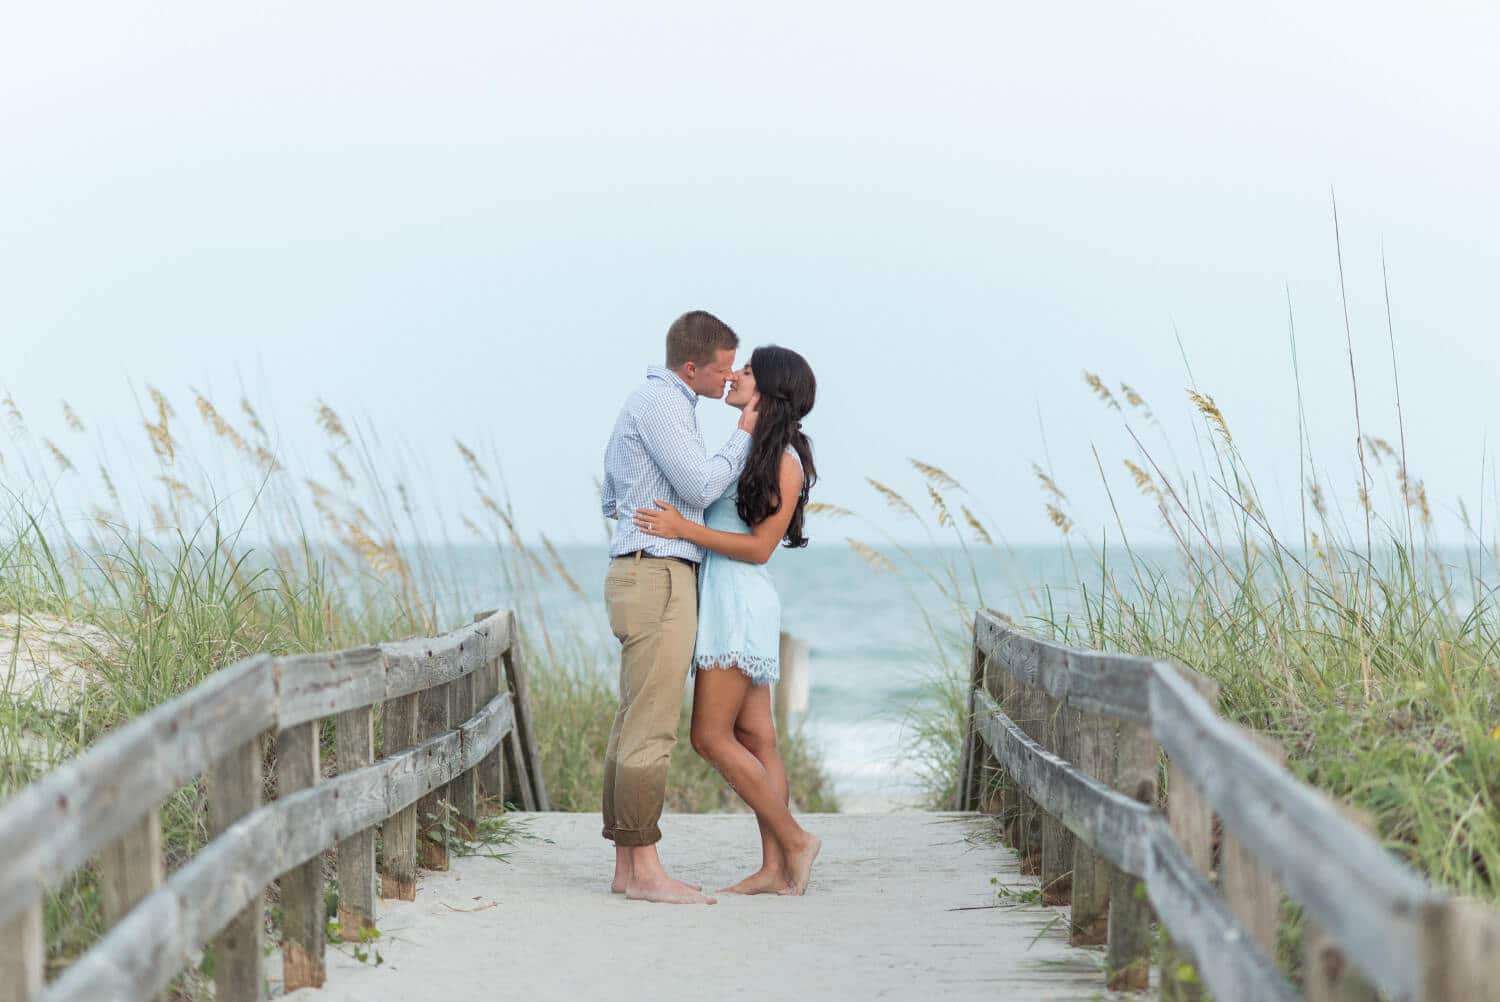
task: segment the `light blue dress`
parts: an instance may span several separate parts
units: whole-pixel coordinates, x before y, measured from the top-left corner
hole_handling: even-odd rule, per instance
[[[756,685],[767,685],[779,679],[780,600],[766,565],[743,562],[707,550],[698,574],[699,594],[698,622],[693,671],[712,668],[738,668]],[[728,491],[705,511],[705,526],[721,531],[746,534],[752,530],[738,515],[736,486],[732,484]]]

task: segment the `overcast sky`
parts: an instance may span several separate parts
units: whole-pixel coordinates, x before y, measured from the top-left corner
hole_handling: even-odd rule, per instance
[[[1314,446],[1336,493],[1352,497],[1354,424],[1329,193],[1336,189],[1366,431],[1397,439],[1380,271],[1387,260],[1409,449],[1449,538],[1458,497],[1495,504],[1480,465],[1500,426],[1494,391],[1500,367],[1500,69],[1500,17],[1494,4],[1269,2],[1257,5],[1076,3],[402,4],[13,4],[0,35],[0,382],[38,427],[67,442],[59,401],[69,399],[106,450],[110,426],[144,452],[130,388],[150,381],[190,410],[190,385],[231,403],[244,387],[274,418],[287,450],[315,452],[317,399],[427,448],[438,481],[465,482],[451,438],[495,443],[523,524],[563,540],[599,538],[593,483],[613,416],[680,311],[707,307],[738,329],[746,346],[773,341],[801,349],[819,374],[820,400],[811,420],[826,500],[878,514],[867,474],[911,489],[910,455],[948,469],[1013,541],[1054,539],[1029,463],[1049,461],[1086,527],[1109,517],[1090,445],[1123,491],[1128,440],[1082,382],[1085,369],[1143,392],[1182,451],[1193,451],[1179,334],[1198,385],[1217,399],[1273,507],[1295,505],[1298,439],[1286,320],[1291,294]],[[733,425],[721,404],[702,405],[711,448]],[[1129,517],[1148,531],[1150,508],[1132,502]]]

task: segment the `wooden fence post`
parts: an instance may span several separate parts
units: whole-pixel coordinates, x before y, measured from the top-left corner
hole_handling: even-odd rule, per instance
[[[1423,986],[1421,1002],[1497,1002],[1500,998],[1500,917],[1481,902],[1470,899],[1448,899],[1429,903],[1424,907],[1422,952],[1423,962]]]
[[[1040,882],[1042,903],[1051,906],[1070,905],[1073,873],[1073,833],[1058,819],[1045,812],[1042,816]],[[1070,763],[1076,765],[1072,746],[1067,699],[1060,700],[1042,692],[1044,747]]]
[[[1073,876],[1071,891],[1071,943],[1075,946],[1102,944],[1106,942],[1111,879],[1111,866],[1082,839],[1074,839]],[[1072,710],[1072,747],[1079,769],[1108,786],[1113,778],[1113,728],[1097,715]]]
[[[213,941],[215,997],[219,1002],[261,1002],[266,996],[262,967],[264,934],[263,892],[237,913]],[[263,786],[263,752],[261,740],[258,736],[214,764],[208,772],[209,818],[210,838],[217,838],[241,818],[261,806]]]
[[[1305,918],[1303,930],[1303,973],[1306,1002],[1378,1002],[1378,993],[1351,963],[1343,946],[1324,931],[1311,918]],[[1375,832],[1374,820],[1370,815],[1350,805],[1340,803],[1335,805],[1345,819],[1366,832]]]
[[[1220,881],[1230,909],[1273,964],[1277,962],[1277,931],[1280,917],[1281,891],[1271,872],[1226,827],[1221,847]],[[1284,753],[1277,743],[1255,732],[1240,728],[1241,733],[1278,766],[1284,764]]]
[[[421,797],[417,804],[418,832],[418,860],[421,866],[431,870],[446,871],[450,866],[446,825],[449,807],[449,785],[444,783]],[[441,735],[450,729],[452,683],[445,683],[422,691],[419,695],[420,737],[426,739]]]
[[[1008,799],[1014,799],[1008,792],[1008,774],[991,751],[981,732],[976,734],[977,792],[977,810],[995,816],[1003,828],[1005,824]],[[979,685],[998,704],[1004,670],[992,659],[981,653]]]
[[[526,670],[518,655],[519,637],[515,632],[511,644],[504,653],[502,659],[509,689],[514,699],[515,728],[512,749],[523,756],[520,772],[524,773],[528,781],[522,793],[529,793],[533,803],[527,810],[550,811],[551,807],[545,784],[531,711]]]
[[[161,841],[160,806],[152,805],[141,819],[101,852],[99,860],[101,903],[106,927],[114,927],[137,902],[160,886],[164,875]]]
[[[340,939],[347,942],[361,942],[366,930],[376,929],[376,901],[375,830],[370,828],[352,834],[338,843],[336,853],[339,889],[338,922]],[[374,761],[373,710],[367,706],[337,714],[336,723],[338,770],[343,774],[371,765]]]
[[[465,840],[473,839],[477,831],[478,803],[476,780],[477,766],[458,774],[450,784],[449,793],[454,827],[458,837]],[[473,672],[452,682],[450,727],[459,728],[472,717],[476,711],[475,688],[478,672]]]
[[[481,812],[486,812],[492,807],[498,811],[503,811],[505,804],[503,745],[502,741],[480,763],[476,769],[476,798]],[[487,656],[482,668],[475,673],[474,701],[476,710],[488,705],[500,692],[501,659],[499,655]],[[476,614],[475,621],[479,622],[489,617],[493,612]],[[487,651],[494,649],[494,640],[487,637]]]
[[[321,987],[325,980],[324,952],[326,936],[321,853],[282,876],[280,882],[282,917],[282,950],[284,991],[288,993],[304,987]],[[319,722],[315,720],[293,726],[280,733],[277,742],[277,762],[278,796],[283,798],[297,791],[315,786],[319,778]]]
[[[1109,990],[1143,990],[1148,989],[1152,948],[1152,911],[1148,898],[1141,891],[1141,880],[1136,876],[1115,868],[1111,881],[1106,968]],[[1119,729],[1118,755],[1113,786],[1118,791],[1141,803],[1154,806],[1156,802],[1158,754],[1149,726],[1133,722],[1121,722]]]
[[[1167,808],[1169,827],[1174,838],[1193,867],[1206,879],[1211,880],[1213,869],[1213,812],[1201,792],[1191,781],[1178,762],[1168,759]],[[1203,997],[1203,987],[1195,959],[1168,935],[1162,953],[1159,983],[1163,1002],[1196,1002]],[[1197,672],[1179,671],[1210,707],[1217,707],[1219,687],[1216,682]]]
[[[1039,818],[1039,809],[1032,799],[1017,789],[1012,845],[1018,857],[1020,873],[1033,875],[1039,874],[1041,846]],[[1038,724],[1039,713],[1037,693],[1033,687],[1007,672],[1005,682],[1008,705],[1005,712],[1026,736],[1036,741],[1039,735]]]
[[[45,938],[42,901],[39,897],[34,903],[9,920],[0,924],[0,1002],[27,1002],[42,991],[44,984],[45,956]]]
[[[383,856],[381,862],[382,896],[397,900],[414,901],[416,884],[418,826],[417,805],[413,803],[398,811],[385,821],[382,827]],[[384,707],[383,740],[382,754],[387,757],[414,747],[418,743],[420,692],[386,700]]]
[[[956,791],[955,806],[958,811],[980,811],[981,786],[980,781],[980,764],[983,758],[983,743],[977,725],[976,714],[975,691],[984,684],[983,659],[978,646],[978,620],[977,615],[971,637],[971,666],[968,691],[965,695],[965,702],[968,709],[960,752],[959,777]]]
[[[779,667],[780,677],[773,687],[773,718],[777,733],[782,734],[788,731],[792,714],[806,712],[809,677],[809,646],[807,641],[799,639],[783,631],[779,638]]]

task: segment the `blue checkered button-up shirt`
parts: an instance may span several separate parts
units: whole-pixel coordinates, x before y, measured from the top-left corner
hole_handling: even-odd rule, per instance
[[[738,428],[719,452],[708,456],[696,415],[697,394],[672,371],[658,365],[648,368],[646,381],[629,396],[620,413],[605,452],[601,507],[605,517],[616,521],[609,552],[612,558],[641,549],[654,556],[681,557],[699,563],[703,555],[701,548],[684,540],[668,540],[646,535],[632,521],[637,508],[653,506],[656,499],[668,501],[687,518],[702,524],[704,511],[738,479],[748,455],[751,436]]]

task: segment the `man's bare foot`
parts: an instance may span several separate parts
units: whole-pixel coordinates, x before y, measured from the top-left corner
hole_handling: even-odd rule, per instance
[[[611,894],[626,894],[628,889],[629,879],[628,875],[624,876],[617,874],[611,885]],[[696,891],[702,891],[702,885],[693,884],[684,882],[677,882]]]
[[[678,904],[715,904],[717,900],[701,893],[701,889],[671,878],[664,878],[653,882],[631,882],[624,892],[627,899],[659,903]]]
[[[747,895],[780,893],[791,885],[790,878],[784,870],[778,869],[770,870],[763,868],[735,885],[721,889],[721,893]]]
[[[787,887],[778,893],[789,895],[803,895],[810,880],[813,864],[821,848],[821,840],[816,836],[809,834],[806,841],[802,847],[787,852],[787,865],[791,879]]]

